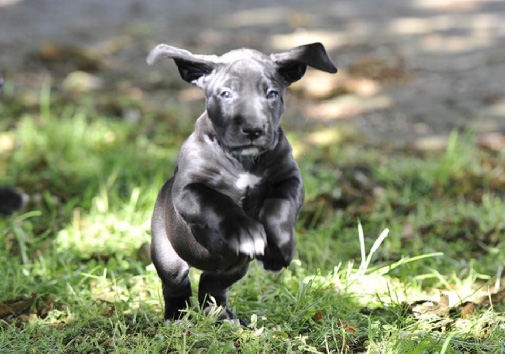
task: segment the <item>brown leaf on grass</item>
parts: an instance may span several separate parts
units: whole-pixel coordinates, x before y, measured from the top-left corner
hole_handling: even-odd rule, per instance
[[[449,299],[447,295],[441,295],[439,302],[433,301],[418,301],[411,304],[409,310],[417,316],[428,316],[432,315],[440,317],[446,317],[449,313],[450,308],[449,307]]]
[[[505,298],[505,289],[503,289],[501,290],[495,294],[494,294],[491,296],[493,304],[496,305],[502,302]]]
[[[112,340],[110,339],[100,339],[98,340],[98,344],[99,344],[104,347],[108,348],[111,347]]]
[[[315,315],[311,318],[315,321],[321,321],[323,318],[322,312],[321,311],[317,311]]]
[[[46,298],[44,302],[44,305],[39,309],[37,309],[37,310],[39,317],[44,318],[48,315],[48,313],[54,309],[54,296],[53,294],[49,294]]]
[[[434,331],[444,331],[454,323],[454,319],[449,315],[450,311],[454,309],[449,306],[449,296],[444,294],[440,296],[439,301],[426,300],[422,300],[414,302],[409,306],[409,312],[413,314],[414,317],[422,319],[429,319],[429,330]]]
[[[486,307],[491,305],[497,305],[501,303],[505,300],[505,275],[504,277],[499,278],[496,284],[498,285],[491,288],[491,295],[487,294],[486,294],[481,297],[481,301],[479,301],[479,307]]]
[[[358,330],[353,326],[348,324],[343,323],[340,319],[337,319],[337,326],[345,330],[345,332],[350,333],[354,333]]]
[[[426,300],[422,300],[411,303],[408,311],[418,318],[429,318],[430,322],[429,326],[431,330],[445,330],[449,327],[464,328],[469,325],[468,317],[476,313],[480,309],[490,306],[489,298],[494,306],[505,299],[505,287],[497,292],[490,295],[487,293],[480,296],[472,297],[472,301],[461,302],[453,306],[449,306],[449,295],[441,295],[439,301]],[[478,337],[482,340],[486,339],[489,334],[483,333]],[[490,325],[491,322],[484,321],[485,325]]]
[[[115,306],[111,306],[110,308],[109,306],[109,309],[101,314],[104,317],[112,317],[115,312]]]
[[[156,335],[157,331],[158,330],[154,327],[148,327],[144,329],[143,332],[145,334],[148,336],[152,337]]]
[[[2,319],[11,316],[18,319],[18,323],[27,322],[40,318],[46,318],[51,311],[55,309],[55,297],[52,293],[45,296],[41,296],[35,291],[30,298],[22,297],[2,302],[0,302],[0,318]],[[61,310],[66,308],[64,304],[57,307]]]
[[[466,319],[468,315],[471,315],[475,313],[476,311],[475,304],[472,302],[465,302],[462,307],[461,310],[461,317],[462,319]]]
[[[22,297],[10,300],[6,300],[0,303],[0,318],[5,318],[12,315],[14,316],[18,316],[28,311],[34,302],[38,294],[34,292],[30,298]]]

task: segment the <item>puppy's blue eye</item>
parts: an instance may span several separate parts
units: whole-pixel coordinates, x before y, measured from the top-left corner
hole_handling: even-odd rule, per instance
[[[224,91],[219,95],[223,98],[224,98],[228,99],[232,97],[232,95],[230,91]]]
[[[266,98],[269,99],[276,99],[278,96],[278,92],[273,90],[272,90],[268,92]]]

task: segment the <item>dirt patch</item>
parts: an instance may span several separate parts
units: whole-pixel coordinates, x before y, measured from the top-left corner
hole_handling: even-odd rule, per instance
[[[197,52],[218,54],[237,47],[251,47],[267,52],[277,51],[312,41],[320,41],[325,44],[340,70],[336,80],[321,92],[316,84],[300,102],[289,104],[287,113],[293,125],[339,125],[342,121],[351,122],[374,142],[392,144],[405,144],[429,136],[443,136],[455,129],[469,129],[479,134],[492,131],[505,131],[505,24],[505,3],[493,1],[415,1],[387,0],[378,8],[373,0],[347,1],[282,1],[272,5],[270,1],[234,2],[228,0],[196,1],[86,0],[0,0],[0,74],[17,81],[17,85],[27,84],[16,78],[23,73],[41,73],[53,77],[64,77],[74,70],[94,71],[113,91],[120,81],[146,85],[154,80],[178,80],[175,68],[169,64],[153,68],[147,66],[144,59],[149,49],[158,42],[166,42]]]

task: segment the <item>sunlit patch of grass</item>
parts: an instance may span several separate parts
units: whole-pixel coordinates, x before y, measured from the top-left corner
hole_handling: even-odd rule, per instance
[[[163,104],[170,111],[161,116],[137,102],[120,99],[120,105],[132,107],[146,113],[137,124],[103,114],[106,98],[89,96],[72,105],[46,88],[28,111],[20,109],[11,95],[5,107],[0,107],[0,125],[5,145],[0,150],[0,183],[22,188],[33,197],[28,209],[10,217],[0,217],[0,304],[9,304],[8,299],[35,300],[29,308],[0,317],[0,351],[27,352],[93,352],[97,351],[140,352],[395,352],[504,352],[503,338],[505,334],[504,304],[495,300],[503,289],[495,277],[505,261],[503,186],[498,172],[505,163],[502,153],[491,154],[476,148],[473,136],[453,133],[445,152],[395,151],[362,144],[362,139],[346,127],[339,131],[288,132],[299,152],[298,159],[306,187],[306,202],[297,225],[297,259],[279,275],[266,275],[254,261],[246,277],[230,289],[230,308],[249,323],[249,328],[216,321],[201,314],[195,297],[200,271],[190,271],[194,293],[187,317],[180,323],[165,326],[160,282],[152,265],[138,251],[149,238],[150,217],[158,189],[173,172],[179,146],[192,128],[194,118],[175,122],[176,117],[188,113],[169,100]],[[474,305],[463,311],[465,302]]]
[[[79,208],[74,209],[71,223],[66,227],[58,232],[55,242],[59,252],[69,252],[80,258],[88,258],[92,255],[132,255],[145,242],[149,242],[150,218],[152,211],[151,205],[154,203],[156,190],[145,191],[142,195],[139,187],[133,187],[130,197],[125,200],[116,195],[111,194],[115,192],[112,184],[109,188],[102,186],[98,195],[93,198],[91,207],[88,212]]]

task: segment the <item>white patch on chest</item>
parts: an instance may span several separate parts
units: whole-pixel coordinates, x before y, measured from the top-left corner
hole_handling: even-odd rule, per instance
[[[252,188],[258,184],[261,180],[261,178],[247,172],[239,175],[238,179],[236,180],[235,185],[238,189],[242,190],[246,190],[248,188]]]

